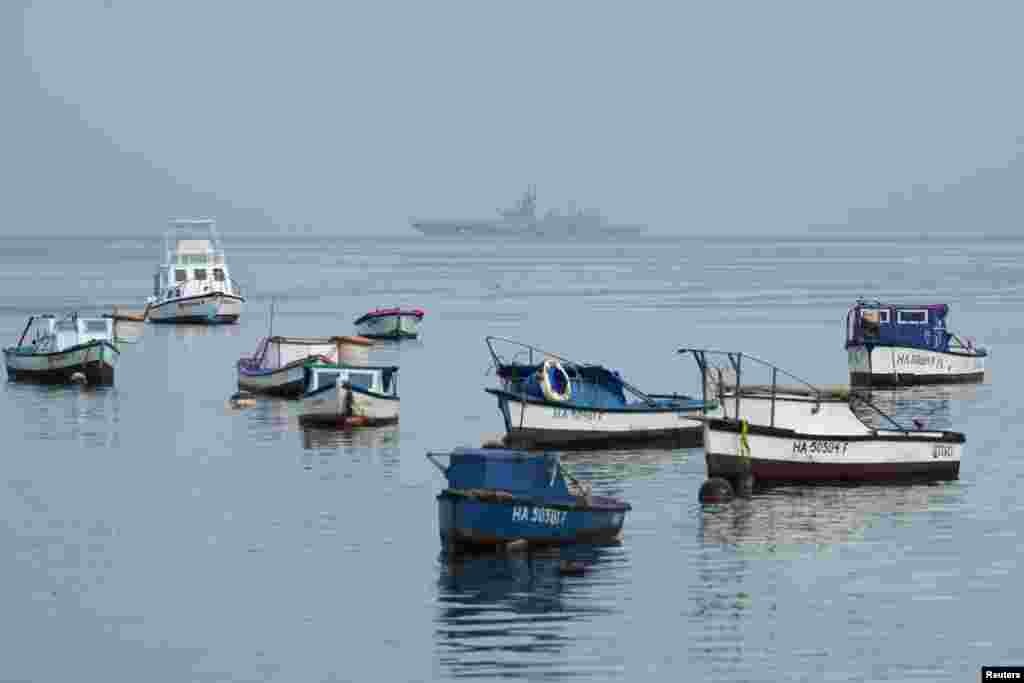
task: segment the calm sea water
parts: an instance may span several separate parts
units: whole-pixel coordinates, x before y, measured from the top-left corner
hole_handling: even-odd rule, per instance
[[[96,390],[5,384],[1,387],[0,562],[0,679],[15,681],[334,681],[466,679],[956,681],[975,680],[982,665],[1024,663],[1018,607],[1024,600],[1017,560],[1024,548],[1024,431],[1020,430],[1024,296],[1024,240],[796,238],[650,240],[627,243],[502,243],[291,235],[257,237],[226,234],[229,262],[250,299],[240,325],[219,328],[139,326],[123,349],[115,388]],[[423,457],[426,450],[478,444],[503,428],[488,386],[485,334],[512,337],[573,357],[606,362],[648,392],[692,390],[693,362],[674,354],[679,346],[710,346],[752,352],[818,384],[844,383],[843,318],[856,295],[951,303],[951,326],[991,348],[991,382],[971,387],[875,394],[878,401],[898,414],[967,433],[960,481],[938,485],[782,489],[721,508],[703,509],[695,500],[706,470],[700,449],[577,453],[564,458],[576,476],[632,503],[621,545],[573,550],[590,564],[584,576],[560,576],[558,553],[447,560],[440,552],[435,499],[444,479]],[[234,362],[266,334],[270,298],[278,300],[274,332],[298,335],[351,333],[353,319],[374,305],[413,304],[427,310],[422,340],[375,350],[376,359],[401,365],[402,413],[400,427],[347,433],[300,429],[288,402],[261,399],[254,409],[231,410],[226,400],[235,390]],[[157,238],[24,238],[0,238],[0,337],[13,344],[31,312],[124,306],[141,309],[160,250]]]

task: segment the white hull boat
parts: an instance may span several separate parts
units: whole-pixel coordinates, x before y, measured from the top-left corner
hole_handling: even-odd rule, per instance
[[[851,384],[875,386],[904,386],[984,381],[987,350],[976,346],[970,338],[964,340],[946,330],[947,304],[937,304],[909,306],[885,304],[861,300],[848,312],[846,346]]]
[[[317,424],[344,427],[373,426],[391,424],[398,422],[400,401],[397,391],[397,366],[362,366],[315,363],[306,366],[310,374],[309,384],[299,403],[299,419],[302,424]]]
[[[704,402],[687,396],[645,393],[623,381],[619,374],[597,364],[577,363],[534,347],[505,339],[487,336],[486,340],[498,376],[499,387],[485,389],[495,397],[506,428],[506,444],[522,447],[596,448],[604,447],[667,444],[683,447],[699,445],[703,426]],[[495,348],[495,342],[511,347],[513,358],[529,355],[529,361],[522,363],[508,362]]]
[[[366,348],[373,344],[370,340],[359,337],[340,336],[336,337],[293,337],[274,336],[261,340],[253,357],[243,357],[236,364],[239,388],[247,391],[291,398],[297,398],[305,392],[310,378],[306,366],[312,363],[336,363],[340,360],[351,362],[356,358],[364,358]]]
[[[155,323],[186,323],[209,324],[234,323],[239,319],[245,302],[239,286],[231,277],[214,221],[208,219],[172,220],[172,227],[165,237],[165,258],[155,274],[153,295],[147,299],[146,318]]]
[[[420,325],[425,313],[420,309],[409,309],[393,308],[391,309],[380,309],[367,313],[359,318],[354,322],[359,335],[371,339],[414,339],[418,337]]]
[[[49,314],[31,316],[16,346],[3,349],[8,380],[60,384],[80,381],[94,385],[112,385],[120,353],[115,345],[114,322],[108,318],[84,318],[74,314],[61,319]]]
[[[958,478],[965,435],[957,432],[904,427],[857,392],[821,390],[770,364],[742,353],[691,349],[680,350],[694,355],[703,377],[706,394],[716,397],[718,406],[710,410],[704,423],[704,446],[709,477],[724,477],[736,485],[749,476],[755,485],[791,483],[889,482],[905,480],[949,480]],[[751,377],[757,368],[767,369],[770,380],[764,384],[746,384],[734,378]],[[878,416],[887,428],[870,427],[850,406]],[[780,374],[798,383],[784,387],[777,383]],[[714,364],[720,358],[728,359],[728,363]]]

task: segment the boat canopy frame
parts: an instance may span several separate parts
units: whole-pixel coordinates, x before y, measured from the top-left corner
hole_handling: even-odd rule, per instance
[[[540,348],[536,346],[502,337],[492,336],[486,336],[485,341],[493,361],[484,373],[489,373],[492,369],[497,370],[503,366],[507,366],[519,364],[516,360],[525,355],[529,366],[540,364],[548,357],[570,365],[579,367],[594,366],[606,368],[604,364],[593,362],[581,362]],[[659,406],[658,398],[669,398],[664,396],[657,396],[646,393],[624,380],[621,376],[616,376],[623,388],[649,406]],[[519,348],[508,361],[495,349],[494,342],[499,342]],[[680,395],[679,399],[689,398]],[[527,396],[523,393],[524,402]],[[540,360],[534,360],[539,356]]]
[[[728,366],[735,374],[735,388],[734,405],[735,415],[739,417],[742,395],[767,394],[770,399],[770,426],[775,427],[776,402],[779,394],[804,395],[814,399],[815,405],[812,412],[817,413],[823,401],[843,400],[849,404],[856,401],[879,415],[897,430],[903,433],[911,433],[910,429],[900,424],[890,415],[881,409],[863,394],[848,388],[821,388],[772,363],[743,352],[701,348],[680,348],[676,353],[692,355],[701,373],[701,395],[706,405],[708,401],[708,373],[717,371],[719,392],[724,395],[725,384],[721,373]],[[770,371],[771,384],[743,384],[744,360]],[[779,375],[796,382],[797,386],[779,384]],[[720,394],[716,399],[724,406],[726,397]],[[853,411],[858,420],[864,421]]]

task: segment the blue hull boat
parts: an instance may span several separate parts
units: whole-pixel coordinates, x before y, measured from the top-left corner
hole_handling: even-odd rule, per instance
[[[427,457],[446,475],[449,486],[437,496],[440,537],[444,546],[499,546],[518,541],[539,545],[554,545],[584,542],[606,542],[616,539],[621,532],[630,505],[620,500],[592,495],[588,486],[573,479],[562,467],[557,455],[552,453],[536,454],[513,450],[460,448],[448,453],[428,453]],[[436,458],[447,456],[450,462],[446,468]]]

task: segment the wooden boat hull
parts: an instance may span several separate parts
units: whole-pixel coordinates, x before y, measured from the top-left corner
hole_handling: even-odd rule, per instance
[[[72,377],[77,373],[84,375],[89,385],[113,385],[119,351],[107,341],[94,341],[58,352],[48,353],[33,353],[26,350],[4,349],[5,362],[8,379],[12,381],[25,381],[52,384],[67,384],[72,382]]]
[[[620,535],[629,505],[606,499],[595,499],[595,504],[589,507],[568,503],[553,503],[521,498],[492,491],[462,491],[447,489],[437,496],[441,544],[461,546],[497,546],[520,540],[539,545],[557,545],[584,542],[606,542],[616,539]]]
[[[302,395],[305,389],[305,371],[304,367],[305,359],[277,369],[261,371],[246,370],[239,365],[238,370],[238,388],[246,391],[290,398],[296,398]]]
[[[408,314],[394,314],[370,318],[360,323],[356,327],[361,336],[371,339],[414,339],[418,337],[421,320],[419,316]]]
[[[851,385],[870,386],[907,386],[918,385],[980,382],[984,380],[986,352],[941,352],[906,347],[866,345],[850,345],[847,350]]]
[[[146,312],[148,320],[155,323],[227,324],[235,323],[240,317],[245,300],[241,297],[221,292],[210,292],[205,294],[173,299],[150,305]]]
[[[911,480],[957,480],[965,436],[956,432],[875,430],[865,434],[812,434],[791,429],[748,424],[745,439],[750,450],[742,448],[741,423],[735,420],[709,419],[705,422],[704,439],[708,476],[732,479],[752,474],[756,486],[789,483],[816,484],[855,482],[884,483]]]
[[[703,433],[700,410],[655,409],[647,410],[599,410],[578,408],[571,405],[531,399],[522,400],[514,395],[497,389],[486,390],[497,397],[499,410],[505,423],[508,444],[525,447],[598,448],[644,444],[671,444],[677,447],[692,447],[700,445]]]
[[[344,383],[329,386],[316,392],[304,394],[300,399],[299,412],[299,420],[304,424],[318,424],[340,426],[375,426],[397,423],[399,416],[399,398],[370,391]]]

